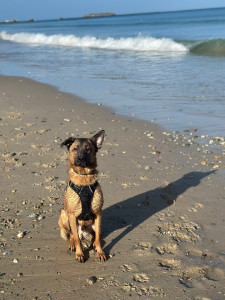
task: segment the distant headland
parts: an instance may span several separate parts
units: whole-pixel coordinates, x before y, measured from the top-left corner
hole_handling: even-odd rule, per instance
[[[84,17],[74,18],[61,18],[63,17],[58,18],[58,20],[75,19],[87,18],[104,17],[116,16],[116,14],[114,13],[108,12],[110,13],[92,13],[82,16]],[[35,22],[35,20],[33,19],[26,20],[22,21],[18,21],[14,19],[10,20],[0,21],[0,24],[17,23],[22,23],[31,22]]]
[[[30,19],[25,21],[18,21],[14,19],[12,20],[1,21],[0,24],[9,23],[19,23],[30,22],[34,22],[34,19]]]
[[[92,13],[90,14],[84,15],[83,18],[88,18],[99,17],[103,17],[114,16],[117,14],[113,13]]]

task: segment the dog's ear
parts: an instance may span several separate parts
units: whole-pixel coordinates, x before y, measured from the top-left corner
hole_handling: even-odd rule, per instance
[[[69,151],[70,146],[74,143],[75,139],[76,138],[70,137],[67,139],[62,143],[61,143],[60,147],[61,145],[61,147],[66,146]]]
[[[106,131],[102,130],[99,132],[90,139],[95,146],[96,147],[96,151],[97,153],[98,149],[100,149],[104,139],[105,132]]]

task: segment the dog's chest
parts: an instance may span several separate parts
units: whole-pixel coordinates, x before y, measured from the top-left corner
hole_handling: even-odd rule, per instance
[[[81,190],[82,189],[71,188],[69,184],[65,194],[65,202],[67,211],[76,215],[74,216],[80,220],[89,220],[94,218],[96,214],[98,214],[102,207],[103,203],[102,191],[99,185],[96,185],[96,187],[90,186],[86,186]]]
[[[98,184],[97,180],[94,184],[87,186],[80,186],[76,185],[71,181],[69,181],[69,187],[79,196],[81,203],[82,209],[81,213],[77,218],[78,220],[85,221],[91,220],[95,218],[95,215],[92,210],[92,202],[95,190],[98,185]]]

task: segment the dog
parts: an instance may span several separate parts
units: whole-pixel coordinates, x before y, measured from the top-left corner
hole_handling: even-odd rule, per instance
[[[104,139],[105,131],[101,130],[97,134],[90,138],[78,138],[70,137],[61,144],[61,147],[66,146],[69,153],[69,177],[64,196],[64,207],[61,211],[58,223],[60,229],[61,237],[70,241],[69,246],[69,251],[76,251],[76,259],[82,263],[85,261],[81,240],[84,239],[88,240],[97,252],[97,256],[100,261],[106,261],[106,256],[102,249],[101,242],[102,212],[103,200],[103,196],[100,184],[98,182],[98,171],[96,170],[97,164],[96,154],[101,147]]]

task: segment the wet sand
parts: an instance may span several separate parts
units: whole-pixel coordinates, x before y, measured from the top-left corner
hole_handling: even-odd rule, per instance
[[[117,115],[112,111],[101,106],[84,103],[82,99],[60,92],[55,88],[22,78],[1,76],[0,81],[0,103],[1,191],[0,230],[1,238],[0,257],[1,263],[0,278],[1,282],[0,299],[137,299],[141,298],[186,299],[225,299],[225,246],[224,231],[225,209],[225,148],[222,140],[218,139],[207,146],[195,144],[193,137],[197,135],[197,129],[188,133],[188,137],[169,133],[156,125]],[[59,212],[63,205],[63,195],[67,178],[67,151],[60,148],[60,143],[69,136],[90,137],[101,129],[105,129],[106,137],[102,148],[98,154],[99,180],[103,189],[105,201],[103,215],[103,244],[108,260],[104,263],[98,261],[93,250],[85,250],[86,263],[81,264],[76,261],[73,253],[68,252],[68,243],[60,238],[57,223]],[[214,143],[218,143],[220,147],[213,151]]]

